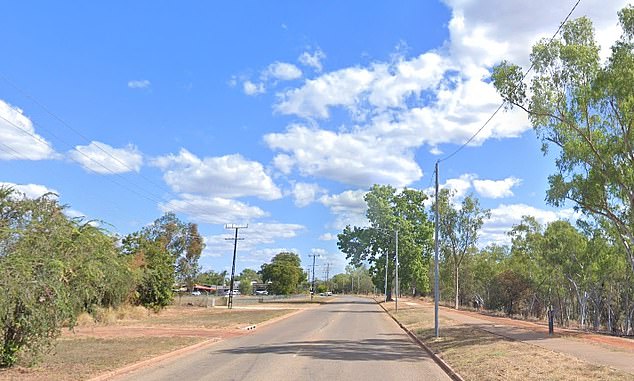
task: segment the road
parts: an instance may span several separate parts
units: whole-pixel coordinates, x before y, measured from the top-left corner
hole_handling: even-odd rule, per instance
[[[450,380],[447,376],[421,348],[411,342],[409,338],[373,300],[342,296],[329,303],[310,309],[278,322],[255,330],[252,334],[227,340],[188,355],[128,374],[117,380],[212,380],[216,381],[227,380],[329,380]]]

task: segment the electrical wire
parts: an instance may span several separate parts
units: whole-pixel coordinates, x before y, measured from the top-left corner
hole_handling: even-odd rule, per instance
[[[505,105],[505,102],[502,102],[498,107],[482,126],[464,143],[449,155],[437,161],[440,162],[438,163],[448,160],[454,156],[467,146],[489,123]],[[570,11],[554,33],[549,40],[549,44],[554,40],[577,7],[581,0],[577,0],[573,7],[572,7]],[[534,67],[532,62],[530,66],[522,76],[521,80],[523,81]]]

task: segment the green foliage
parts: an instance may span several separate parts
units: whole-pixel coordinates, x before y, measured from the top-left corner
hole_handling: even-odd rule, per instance
[[[423,294],[429,291],[428,271],[432,245],[432,226],[427,217],[424,205],[427,196],[421,191],[405,189],[400,192],[390,186],[374,185],[366,195],[367,210],[366,214],[370,223],[370,227],[346,227],[338,237],[338,246],[353,266],[369,265],[369,272],[376,287],[383,289],[385,285],[385,265],[388,258],[388,289],[392,289],[392,284],[395,273],[396,231],[398,231],[399,270],[401,291],[409,290],[414,294]]]
[[[583,212],[599,220],[603,219],[611,223],[614,235],[622,244],[633,272],[634,268],[634,163],[632,131],[634,124],[634,89],[631,85],[634,81],[634,7],[628,6],[619,12],[619,21],[623,31],[621,38],[613,44],[611,55],[605,64],[601,63],[591,21],[583,18],[568,22],[563,27],[561,37],[552,41],[543,40],[534,46],[531,59],[536,74],[530,83],[531,91],[530,98],[525,91],[526,85],[517,73],[521,70],[516,66],[505,62],[494,68],[493,82],[505,101],[526,111],[534,128],[542,141],[545,154],[552,147],[558,156],[556,162],[557,172],[549,177],[548,202],[557,207],[570,200]]]
[[[521,306],[520,301],[524,300],[530,292],[533,283],[527,278],[525,274],[516,272],[510,268],[496,275],[492,280],[491,301],[490,307],[495,308],[502,307],[509,316],[518,313]]]
[[[251,284],[254,281],[258,283],[262,283],[261,276],[254,270],[248,268],[243,270],[237,278],[240,282],[239,289],[241,293],[245,295],[253,293],[253,288]]]
[[[228,273],[226,270],[221,272],[216,272],[212,270],[208,270],[197,275],[195,279],[195,283],[200,284],[212,286],[210,285],[225,285]]]
[[[0,366],[12,366],[22,354],[36,360],[38,355],[50,347],[64,325],[72,326],[77,315],[83,311],[90,311],[94,305],[107,306],[116,306],[128,299],[131,289],[131,273],[118,255],[113,238],[105,235],[101,230],[75,219],[71,220],[63,214],[63,209],[52,196],[46,195],[34,200],[27,199],[4,188],[0,188],[0,286],[4,292],[0,302]]]
[[[204,245],[196,224],[186,224],[182,222],[172,213],[167,213],[139,232],[132,233],[123,239],[121,253],[131,258],[130,265],[135,270],[138,281],[136,288],[138,303],[155,310],[159,310],[169,304],[174,296],[172,290],[177,279],[182,282],[191,290],[196,280],[199,271],[198,260],[204,247]]]
[[[486,218],[489,218],[490,212],[480,207],[479,202],[473,195],[465,197],[459,208],[452,204],[453,194],[449,189],[442,189],[438,195],[437,205],[439,213],[439,246],[444,259],[443,264],[446,266],[451,266],[453,270],[453,279],[455,303],[455,309],[459,308],[460,294],[460,270],[463,262],[468,255],[470,251],[474,249],[477,242],[479,232]]]
[[[263,264],[261,268],[262,280],[265,282],[271,282],[269,290],[271,293],[285,295],[296,293],[300,284],[306,280],[306,276],[301,266],[301,260],[297,254],[288,252],[282,252],[273,257],[270,264]]]

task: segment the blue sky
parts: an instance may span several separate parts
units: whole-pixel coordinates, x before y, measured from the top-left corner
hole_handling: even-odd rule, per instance
[[[428,190],[435,161],[453,152],[477,130],[501,102],[488,80],[491,67],[504,58],[527,66],[530,45],[553,33],[575,1],[513,2],[448,0],[444,1],[346,2],[275,1],[213,2],[115,2],[99,3],[4,2],[0,67],[0,180],[33,197],[54,190],[72,215],[105,221],[101,226],[120,235],[136,231],[168,211],[175,211],[182,220],[198,223],[208,245],[200,261],[204,269],[230,270],[232,247],[224,223],[249,223],[239,244],[237,269],[257,268],[281,250],[297,251],[307,269],[309,253],[319,253],[321,264],[332,262],[335,272],[344,270],[345,258],[336,248],[336,235],[347,224],[365,224],[363,194],[374,183]],[[544,201],[547,177],[553,170],[553,157],[542,157],[540,145],[522,112],[500,112],[469,146],[440,166],[441,184],[456,189],[459,197],[472,191],[493,214],[483,230],[481,244],[508,242],[504,233],[526,213],[543,222],[575,216],[570,208],[552,209]],[[586,15],[594,19],[598,42],[606,49],[618,36],[616,13],[626,1],[582,1],[572,17]]]

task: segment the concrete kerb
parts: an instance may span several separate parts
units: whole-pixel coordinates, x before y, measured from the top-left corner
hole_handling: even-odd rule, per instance
[[[433,360],[446,372],[452,380],[457,381],[464,381],[464,379],[448,364],[441,358],[417,336],[406,327],[402,324],[386,309],[384,305],[383,305],[375,299],[375,301],[388,315],[393,320],[406,332],[409,337],[428,353]]]
[[[145,360],[122,367],[99,375],[88,380],[91,381],[103,381],[108,380],[114,377],[129,373],[144,367],[158,363],[164,360],[175,358],[186,355],[192,351],[203,349],[221,341],[219,338],[214,338],[182,348]]]
[[[91,381],[105,381],[137,370],[170,359],[177,358],[198,350],[204,349],[223,340],[219,338],[213,338],[201,342],[145,360],[122,367],[99,375],[88,380]],[[304,309],[299,309],[299,310],[265,321],[259,325],[261,327],[266,326],[295,315],[304,311]],[[256,324],[242,328],[245,330],[255,330]]]

